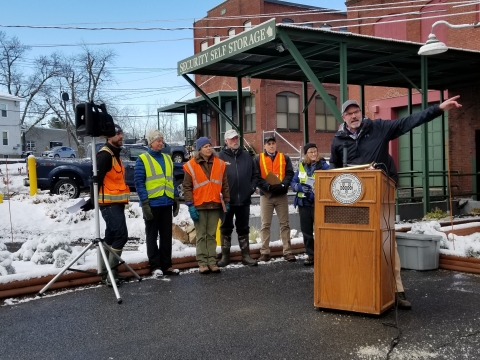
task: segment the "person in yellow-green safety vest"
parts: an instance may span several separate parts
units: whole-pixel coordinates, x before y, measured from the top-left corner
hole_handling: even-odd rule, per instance
[[[179,196],[174,177],[174,165],[170,155],[161,153],[164,143],[164,134],[157,130],[150,130],[146,136],[149,147],[149,151],[139,156],[136,161],[134,176],[134,181],[145,221],[147,254],[153,277],[159,277],[166,275],[177,275],[180,270],[172,268],[172,229],[173,217],[178,216],[179,206]],[[160,237],[159,246],[156,240]]]
[[[315,170],[329,170],[329,164],[319,154],[316,144],[312,143],[307,143],[304,147],[304,158],[299,164],[298,169],[295,173],[291,183],[292,190],[297,193],[294,202],[294,206],[299,206],[300,224],[307,256],[303,265],[310,266],[314,264],[314,187]]]

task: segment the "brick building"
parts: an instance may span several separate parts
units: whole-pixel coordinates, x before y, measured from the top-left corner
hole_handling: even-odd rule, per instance
[[[433,23],[440,20],[445,20],[452,24],[471,24],[480,22],[480,4],[473,4],[466,6],[454,7],[458,2],[443,0],[435,0],[422,2],[414,1],[410,3],[402,2],[401,6],[394,6],[381,0],[351,0],[346,2],[348,18],[348,31],[359,34],[425,43],[431,31]],[[480,170],[480,124],[475,108],[471,105],[478,102],[479,86],[465,87],[457,83],[444,92],[444,99],[458,94],[462,104],[466,105],[461,110],[450,113],[444,134],[439,134],[437,138],[444,136],[448,144],[444,143],[439,146],[430,148],[429,156],[432,170],[445,169],[448,155],[451,170],[464,174],[471,174]],[[408,100],[408,89],[364,86],[365,115],[371,118],[393,119],[406,115]],[[434,31],[436,38],[451,47],[480,51],[480,28],[453,29],[443,25],[437,25]],[[404,144],[407,134],[391,145],[391,152],[396,160],[400,171],[418,170],[421,160],[416,159],[417,166],[408,160],[409,154],[402,151],[402,141]],[[467,194],[475,191],[473,176],[454,176],[451,180],[454,192]],[[412,89],[412,101],[415,111],[420,109],[421,97],[417,90]],[[434,103],[440,101],[440,92],[430,88],[428,101]],[[359,86],[349,86],[349,97],[358,100],[360,96]],[[432,184],[439,184],[441,179],[437,177],[432,179]],[[370,5],[369,10],[361,10],[365,5]],[[428,130],[434,132],[435,125]],[[417,136],[421,129],[415,129]],[[448,149],[448,154],[446,154],[444,149]],[[416,183],[422,183],[419,178]]]
[[[346,13],[317,7],[276,0],[227,0],[208,11],[207,16],[194,24],[194,52],[197,53],[227,38],[275,17],[277,23],[302,23],[306,26],[329,28],[332,20],[346,20]],[[273,80],[255,79],[243,79],[242,87],[251,94],[244,99],[244,139],[258,152],[263,150],[263,135],[265,131],[276,131],[279,150],[289,153],[295,152],[281,137],[285,139],[297,149],[303,146],[302,103],[302,83]],[[338,126],[321,98],[317,96],[310,104],[308,110],[308,118],[310,133],[310,141],[316,142],[321,153],[328,155],[333,135]],[[214,145],[223,145],[223,133],[232,127],[206,104],[197,112],[199,134],[209,137]],[[206,94],[236,90],[236,79],[232,78],[203,75],[195,75],[195,81]],[[222,100],[222,109],[238,124],[236,109],[236,98]],[[325,88],[338,105],[339,101],[339,85],[324,84]],[[344,22],[335,22],[340,31],[345,31]],[[308,85],[308,97],[312,96],[314,88]]]

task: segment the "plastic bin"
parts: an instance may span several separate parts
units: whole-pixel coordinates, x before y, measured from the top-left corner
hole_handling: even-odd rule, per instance
[[[400,257],[401,267],[405,269],[420,270],[431,270],[438,269],[439,265],[439,259],[440,241],[442,240],[442,236],[438,235],[430,235],[418,234],[402,233],[398,232],[395,236],[396,236],[397,249]]]

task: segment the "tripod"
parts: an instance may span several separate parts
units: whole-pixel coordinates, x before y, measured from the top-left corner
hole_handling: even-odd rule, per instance
[[[47,285],[38,292],[37,296],[42,296],[48,289],[64,272],[68,270],[98,275],[105,275],[102,271],[102,259],[111,282],[118,304],[122,304],[122,300],[117,285],[107,258],[105,249],[109,251],[111,256],[115,256],[120,263],[114,267],[116,268],[123,264],[135,277],[138,281],[142,280],[138,274],[114,251],[108,245],[104,243],[100,237],[99,207],[98,200],[98,186],[95,139],[92,135],[92,156],[93,178],[93,194],[94,202],[95,236],[96,238],[79,254],[62,269]],[[71,268],[72,265],[84,254],[94,246],[97,246],[97,273]]]

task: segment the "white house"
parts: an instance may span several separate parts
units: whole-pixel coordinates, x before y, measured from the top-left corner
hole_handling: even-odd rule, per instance
[[[0,91],[0,158],[18,157],[22,154],[20,119],[20,103],[24,99]]]

